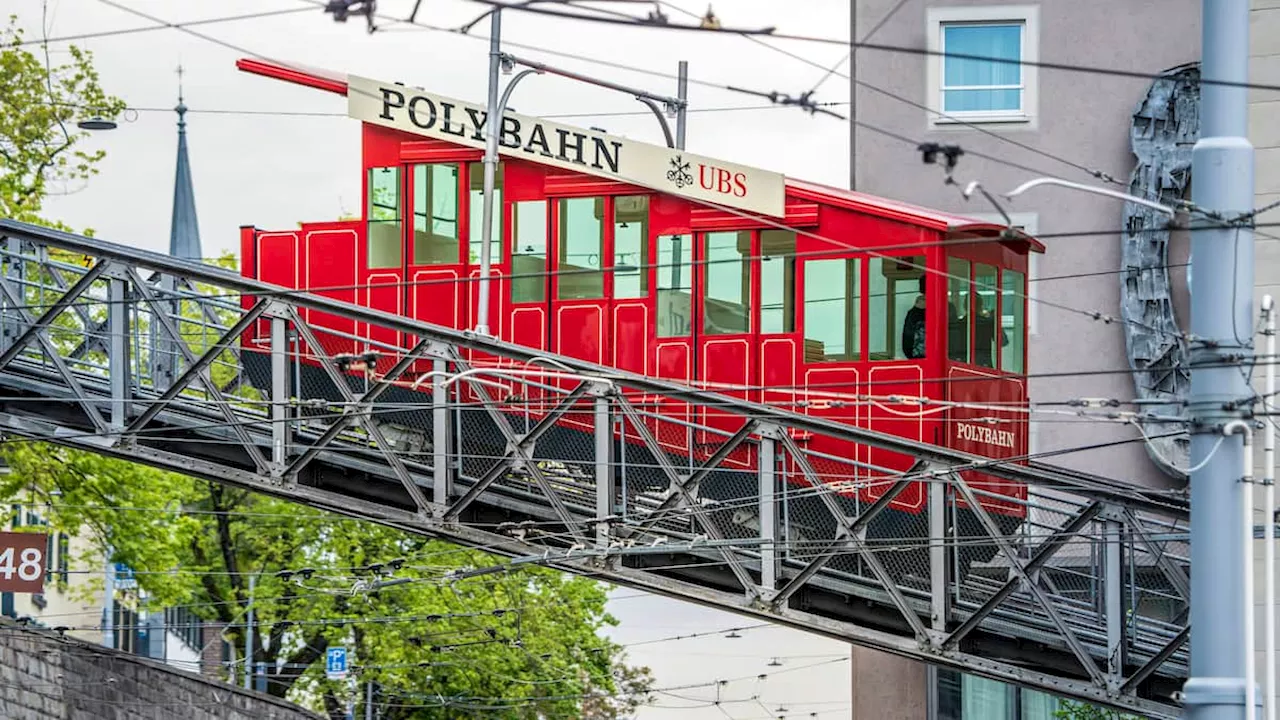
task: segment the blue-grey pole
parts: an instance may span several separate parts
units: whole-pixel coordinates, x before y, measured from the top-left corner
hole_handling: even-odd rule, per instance
[[[1222,434],[1227,422],[1248,417],[1252,394],[1243,371],[1252,359],[1254,254],[1252,228],[1198,220],[1192,233],[1192,298],[1191,303],[1192,361],[1189,412],[1192,423],[1191,459],[1191,597],[1190,676],[1184,687],[1184,700],[1189,720],[1241,720],[1252,716],[1245,713],[1243,591],[1244,579],[1241,457],[1244,436]],[[1239,86],[1201,83],[1201,137],[1193,149],[1193,204],[1229,218],[1252,209],[1254,201],[1254,151],[1247,138],[1247,88]],[[1248,80],[1249,0],[1204,0],[1202,14],[1202,79],[1241,83]]]
[[[485,122],[486,136],[486,146],[483,159],[484,175],[481,232],[480,275],[477,291],[478,295],[476,334],[490,335],[488,318],[490,302],[489,286],[492,245],[491,241],[495,200],[494,191],[496,168],[498,161],[498,144],[501,122],[501,112],[498,105],[498,89],[501,60],[500,42],[501,20],[501,9],[494,8],[491,14],[491,18],[487,114]]]

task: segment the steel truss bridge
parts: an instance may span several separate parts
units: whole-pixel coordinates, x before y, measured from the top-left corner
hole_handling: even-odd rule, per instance
[[[1154,717],[1175,717],[1188,668],[1188,504],[1182,497],[1047,465],[993,464],[976,456],[665,381],[634,375],[243,278],[232,271],[10,221],[0,221],[0,434],[51,442],[216,481],[503,555],[789,626],[945,667]],[[1029,484],[1024,519],[987,512],[963,471],[979,467],[992,476]],[[871,450],[840,459],[806,449],[812,436],[829,436]],[[916,481],[927,484],[926,505],[918,515],[890,509],[890,500]],[[911,456],[911,469],[895,472],[868,462],[880,451]],[[320,347],[340,342],[377,351],[377,358],[327,355]],[[885,489],[875,502],[839,490],[875,481]],[[671,437],[683,435],[698,452],[673,452]],[[919,412],[922,406],[898,398],[900,412]],[[690,408],[715,408],[713,422]],[[829,484],[835,467],[848,481]]]

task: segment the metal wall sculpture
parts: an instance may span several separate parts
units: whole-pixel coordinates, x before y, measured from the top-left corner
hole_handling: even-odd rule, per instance
[[[1126,201],[1124,208],[1121,285],[1121,306],[1128,358],[1138,399],[1167,401],[1167,405],[1147,405],[1150,416],[1179,417],[1190,388],[1189,354],[1173,306],[1168,262],[1171,218],[1151,208]],[[1129,180],[1128,193],[1175,208],[1189,192],[1191,180],[1192,149],[1199,136],[1199,65],[1194,63],[1170,69],[1156,79],[1133,115],[1131,147],[1138,160]],[[1143,446],[1162,471],[1178,480],[1186,480],[1190,446],[1190,434],[1169,435],[1178,426],[1165,420],[1140,420],[1150,441]]]

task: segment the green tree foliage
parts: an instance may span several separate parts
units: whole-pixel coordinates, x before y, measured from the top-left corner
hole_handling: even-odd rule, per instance
[[[1068,701],[1063,701],[1060,707],[1055,713],[1055,717],[1059,720],[1143,720],[1141,717],[1097,706],[1087,703]]]
[[[70,62],[55,64],[31,51],[15,16],[10,16],[8,26],[0,31],[0,217],[30,222],[40,222],[40,213],[51,184],[84,182],[97,172],[96,165],[104,156],[104,151],[85,151],[76,147],[88,135],[76,127],[76,119],[88,117],[116,118],[124,107],[123,101],[104,92],[99,83],[90,51],[69,45]]]
[[[376,683],[383,719],[455,717],[461,709],[483,709],[487,717],[621,717],[643,699],[651,682],[647,669],[626,667],[621,649],[597,632],[614,621],[605,611],[605,588],[597,582],[537,568],[449,582],[446,573],[461,567],[489,567],[502,563],[497,557],[372,524],[324,513],[245,491],[82,452],[35,443],[10,442],[2,448],[13,471],[0,482],[0,498],[47,505],[52,528],[85,528],[120,561],[138,572],[137,580],[155,608],[180,604],[227,627],[225,634],[238,650],[244,646],[244,628],[251,599],[254,613],[252,659],[268,666],[267,692],[336,711],[344,707],[352,688],[323,678],[323,655],[330,644],[349,647],[361,682]],[[414,581],[375,590],[370,586],[393,577]]]
[[[623,717],[645,699],[652,682],[648,669],[627,666],[623,650],[598,632],[616,621],[605,612],[605,587],[593,581],[535,567],[452,582],[448,574],[457,568],[500,565],[497,557],[364,522],[332,515],[243,490],[72,449],[11,439],[0,447],[13,472],[0,477],[0,502],[38,505],[51,530],[81,534],[137,573],[139,610],[181,606],[220,626],[237,653],[230,675],[242,677],[246,634],[251,638],[250,662],[266,666],[266,691],[337,715],[372,682],[377,689],[377,716],[386,720],[445,718],[474,714],[496,718],[584,717],[599,720]],[[76,116],[117,117],[124,104],[102,91],[88,53],[72,47],[70,63],[50,68],[28,50],[13,18],[0,40],[0,216],[62,227],[39,216],[51,183],[88,180],[104,153],[76,150],[83,133],[72,132]],[[84,341],[88,328],[105,317],[102,305],[65,311],[52,324],[53,341],[67,351]],[[220,334],[202,323],[206,309],[186,300],[178,308],[181,340],[199,354]],[[24,300],[33,308],[47,307],[57,293],[53,271],[30,264]],[[326,680],[322,667],[326,647],[347,646],[354,662],[354,682]],[[219,386],[230,380],[235,355],[229,348],[210,370]],[[88,265],[90,260],[61,253],[56,259],[70,267]],[[236,400],[252,403],[258,393],[246,387],[236,391]],[[392,577],[411,581],[372,589]],[[234,320],[232,311],[221,311],[223,328]],[[216,264],[233,268],[236,260],[228,255]],[[88,359],[103,362],[101,351],[88,351]],[[140,332],[149,333],[145,317],[139,315]]]

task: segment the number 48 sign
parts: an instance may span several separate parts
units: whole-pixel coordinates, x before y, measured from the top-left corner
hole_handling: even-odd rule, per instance
[[[43,589],[43,583],[46,571],[46,558],[47,534],[0,532],[0,591],[40,593]]]

